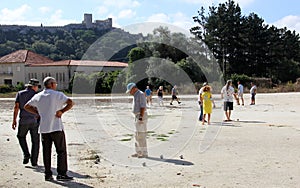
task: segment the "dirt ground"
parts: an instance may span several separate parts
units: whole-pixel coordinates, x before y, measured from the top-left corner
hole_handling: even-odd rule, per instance
[[[10,99],[0,99],[0,187],[76,187],[80,188],[99,187],[205,187],[209,188],[224,187],[264,187],[300,187],[300,152],[299,148],[300,140],[300,106],[300,93],[275,93],[273,94],[258,94],[256,105],[250,105],[249,95],[245,95],[245,106],[238,106],[235,102],[232,116],[233,122],[223,122],[224,115],[220,96],[215,96],[216,108],[212,110],[212,125],[202,125],[197,119],[199,108],[197,104],[197,96],[181,96],[182,104],[178,105],[175,101],[171,107],[166,99],[164,107],[159,107],[154,99],[154,104],[147,110],[149,115],[147,140],[149,157],[141,159],[130,157],[134,152],[134,130],[133,119],[130,113],[131,106],[130,98],[105,100],[94,98],[88,98],[74,99],[76,104],[73,109],[62,116],[67,139],[69,170],[68,174],[74,177],[74,181],[66,182],[56,181],[48,182],[44,181],[42,154],[41,149],[37,168],[22,164],[22,153],[15,132],[11,127],[14,101]],[[54,176],[56,176],[56,157],[55,148],[53,147],[53,160],[52,164]]]

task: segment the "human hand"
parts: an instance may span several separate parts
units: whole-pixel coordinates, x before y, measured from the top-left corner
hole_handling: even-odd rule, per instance
[[[61,110],[59,110],[57,111],[55,116],[58,118],[62,118],[61,117],[63,113]]]
[[[12,124],[12,129],[15,130],[17,126],[17,124],[15,120],[14,120]]]

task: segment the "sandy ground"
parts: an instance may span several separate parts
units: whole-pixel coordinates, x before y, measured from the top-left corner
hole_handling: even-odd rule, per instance
[[[236,121],[228,123],[223,123],[222,102],[216,97],[217,108],[213,109],[212,124],[203,126],[196,120],[199,111],[196,99],[190,96],[182,96],[182,104],[178,105],[175,101],[172,107],[166,100],[164,108],[154,104],[149,108],[148,135],[148,144],[149,158],[139,159],[130,157],[134,152],[134,135],[133,120],[130,114],[131,103],[129,98],[108,101],[101,99],[74,99],[76,103],[73,109],[63,116],[68,146],[69,175],[74,176],[74,181],[68,182],[55,181],[51,182],[45,182],[43,173],[42,152],[40,150],[39,166],[35,168],[22,164],[22,153],[17,141],[16,132],[11,127],[13,100],[5,99],[0,99],[0,162],[0,187],[80,187],[84,188],[93,187],[205,187],[210,188],[225,187],[300,187],[300,152],[299,147],[300,141],[299,108],[300,100],[300,93],[258,94],[256,105],[249,106],[249,95],[245,96],[245,106],[235,106],[231,117]],[[53,166],[54,177],[56,174],[56,156],[55,151],[53,147]]]

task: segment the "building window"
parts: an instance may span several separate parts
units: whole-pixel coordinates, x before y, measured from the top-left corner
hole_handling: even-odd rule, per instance
[[[8,67],[8,74],[11,74],[12,72],[12,68],[10,67]]]
[[[63,73],[63,82],[65,82],[65,73]]]
[[[19,73],[20,71],[20,66],[17,66],[16,69]]]

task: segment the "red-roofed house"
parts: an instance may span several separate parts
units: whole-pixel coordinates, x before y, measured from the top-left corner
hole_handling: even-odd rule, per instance
[[[79,60],[70,60],[54,61],[50,59],[40,55],[28,50],[20,50],[7,55],[0,58],[0,84],[6,84],[14,86],[21,82],[27,83],[30,78],[34,78],[38,79],[42,83],[44,77],[51,76],[57,79],[58,85],[58,90],[68,89],[69,83],[71,79],[75,73],[85,73],[90,74],[96,72],[121,70],[127,67],[127,63],[119,62],[101,61]]]

